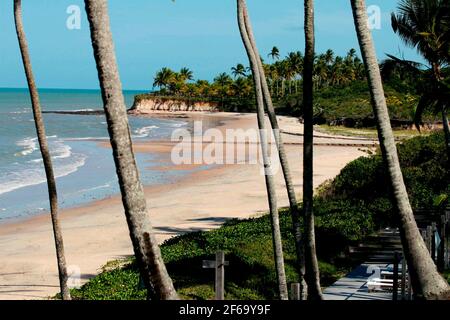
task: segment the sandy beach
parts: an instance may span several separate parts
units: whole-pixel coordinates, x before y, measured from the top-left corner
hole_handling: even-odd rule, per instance
[[[219,227],[226,220],[232,218],[247,218],[267,212],[268,208],[264,180],[258,165],[248,164],[219,165],[207,170],[197,170],[170,184],[146,187],[147,200],[156,235],[161,242],[182,233]],[[59,289],[54,246],[49,215],[45,214],[25,220],[0,225],[0,299],[44,299],[57,293]],[[120,197],[114,196],[82,207],[61,211],[61,216],[67,261],[70,270],[80,272],[83,283],[100,272],[101,267],[111,260],[123,258],[133,255]],[[347,163],[365,154],[363,150],[373,146],[374,141],[332,136],[317,133],[315,153],[315,186],[336,176]],[[302,187],[302,126],[296,118],[279,117],[297,192],[300,198]],[[218,130],[257,128],[256,115],[242,114],[199,114],[190,115],[177,114],[177,117],[188,117],[206,121],[221,120]],[[165,141],[135,144],[135,151],[157,154],[162,163],[168,163],[174,142]],[[277,176],[279,206],[287,206],[288,202],[281,171]],[[184,170],[188,167],[160,165],[148,170]],[[188,169],[198,168],[202,165],[192,165]],[[108,147],[107,143],[103,143],[102,147]],[[153,115],[160,118],[164,115]]]

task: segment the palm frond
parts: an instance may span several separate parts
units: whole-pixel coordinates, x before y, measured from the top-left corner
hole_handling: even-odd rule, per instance
[[[438,102],[436,98],[430,94],[424,94],[421,98],[416,108],[415,114],[414,117],[414,123],[416,127],[419,132],[421,131],[420,127],[423,123],[422,119],[424,113],[428,108],[436,106]]]

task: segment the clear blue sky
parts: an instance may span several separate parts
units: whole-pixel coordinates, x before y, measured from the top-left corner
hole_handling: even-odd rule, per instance
[[[210,80],[218,73],[228,70],[238,62],[247,63],[236,23],[236,0],[178,0],[174,3],[170,0],[109,0],[112,28],[124,89],[150,89],[155,71],[165,66],[177,69],[186,66],[195,71],[195,77]],[[23,0],[24,22],[29,42],[36,79],[40,88],[98,88],[98,83],[89,36],[89,30],[84,11],[84,0]],[[265,54],[276,44],[284,56],[288,51],[303,50],[303,1],[297,0],[270,1],[248,0],[250,10],[260,51]],[[358,48],[349,0],[316,0],[317,51],[322,52],[329,48],[342,55],[353,47]],[[26,87],[14,28],[12,0],[0,1],[0,87]],[[373,31],[379,58],[384,58],[386,53],[401,54],[410,59],[419,59],[415,51],[404,47],[390,27],[390,13],[396,8],[397,0],[367,0],[367,5],[378,5],[382,10],[382,29]],[[66,10],[69,5],[79,5],[82,10],[81,30],[70,30],[66,28],[67,15]]]

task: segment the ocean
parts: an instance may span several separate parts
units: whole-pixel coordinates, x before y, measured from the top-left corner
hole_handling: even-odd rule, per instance
[[[43,114],[57,181],[60,208],[76,207],[97,200],[103,199],[119,193],[119,189],[111,150],[99,146],[98,140],[109,140],[106,123],[105,115],[87,115]],[[0,223],[32,216],[49,211],[47,187],[42,160],[38,146],[28,90],[24,89],[0,89]],[[100,92],[92,90],[68,90],[46,89],[40,91],[42,108],[46,111],[59,111],[102,110],[103,107]],[[188,122],[176,120],[166,120],[130,117],[130,124],[134,141],[144,141],[162,139],[170,137],[174,129],[190,126]],[[168,172],[144,170],[152,166],[161,166],[161,162],[153,161],[155,156],[150,154],[136,154],[143,184],[148,185],[167,183],[186,173],[182,171]],[[141,92],[124,91],[127,107],[131,107],[135,95]]]

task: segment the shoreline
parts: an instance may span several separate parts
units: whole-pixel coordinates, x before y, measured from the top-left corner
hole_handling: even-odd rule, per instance
[[[248,218],[268,211],[264,185],[264,178],[260,175],[258,165],[217,165],[206,170],[195,170],[171,183],[144,187],[156,238],[161,242],[181,233],[210,229],[220,227],[226,220],[234,218]],[[55,256],[49,214],[43,214],[15,222],[8,222],[0,225],[0,299],[41,299],[55,294],[59,290]],[[71,209],[61,210],[60,215],[68,265],[80,271],[82,283],[95,276],[108,261],[119,259],[132,255],[132,249],[121,201],[120,194]],[[316,145],[316,166],[315,187],[336,176],[347,163],[365,154],[360,149],[344,144],[338,145]],[[243,129],[256,127],[256,114],[244,114],[194,113],[189,119],[215,120],[219,124],[215,127],[220,130],[235,128]],[[287,144],[286,149],[293,168],[294,184],[299,195],[301,190],[301,150],[298,146],[301,137],[284,135]],[[160,157],[170,157],[170,144],[153,141],[135,144],[135,152],[155,152]],[[277,188],[280,208],[288,205],[287,197],[282,177],[277,176]],[[281,117],[280,122],[288,131],[291,126],[297,126],[294,119]],[[173,166],[152,168],[161,171],[174,170]],[[181,114],[170,114],[177,117]]]

